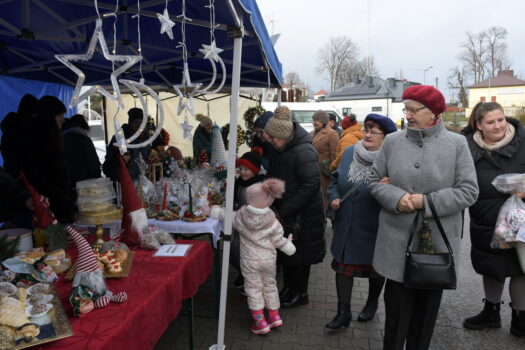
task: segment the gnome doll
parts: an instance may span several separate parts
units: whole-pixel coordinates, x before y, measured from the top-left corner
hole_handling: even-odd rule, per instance
[[[147,215],[138,196],[130,176],[123,158],[120,155],[119,160],[123,213],[123,217],[121,226],[122,232],[120,239],[129,246],[140,246],[148,229]]]
[[[68,226],[67,231],[75,243],[78,250],[78,258],[76,264],[76,269],[73,284],[74,287],[81,285],[90,288],[94,295],[94,304],[95,308],[102,308],[107,306],[111,302],[121,303],[127,300],[127,294],[124,292],[114,294],[108,290],[105,282],[104,273],[102,269],[99,265],[95,254],[88,243],[82,235],[70,226]]]

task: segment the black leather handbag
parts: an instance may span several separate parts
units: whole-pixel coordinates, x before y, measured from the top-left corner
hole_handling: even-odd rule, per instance
[[[418,225],[420,211],[417,213],[412,226],[406,249],[406,255],[404,277],[404,286],[408,288],[417,289],[456,289],[457,282],[452,248],[445,233],[430,196],[425,195],[435,221],[448,250],[446,253],[442,253],[428,254],[410,251],[410,247]]]

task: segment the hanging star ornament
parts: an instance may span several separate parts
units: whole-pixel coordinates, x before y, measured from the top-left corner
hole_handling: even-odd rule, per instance
[[[119,76],[142,59],[141,55],[114,55],[110,54],[102,30],[102,20],[97,18],[95,29],[86,53],[77,55],[71,54],[65,54],[55,55],[55,58],[77,74],[78,78],[69,107],[73,108],[92,94],[99,92],[107,98],[118,103],[119,107],[123,110],[124,106],[117,80]],[[102,50],[103,56],[113,64],[116,62],[124,62],[120,67],[112,72],[110,76],[110,80],[113,88],[114,94],[109,93],[105,88],[99,85],[93,86],[81,95],[80,92],[84,85],[85,79],[85,74],[77,67],[70,62],[88,61],[92,58],[98,41]]]
[[[191,134],[193,127],[193,126],[189,124],[188,118],[185,118],[184,123],[180,123],[181,126],[183,130],[183,138],[186,139],[190,139],[192,138],[192,134]]]
[[[200,52],[204,55],[203,59],[212,59],[216,62],[218,62],[220,58],[219,54],[225,50],[219,48],[216,46],[216,42],[213,40],[210,45],[207,45],[203,44],[203,49],[199,49]]]
[[[194,96],[198,91],[202,84],[198,83],[196,84],[192,84],[190,77],[187,63],[184,63],[183,75],[183,79],[181,84],[175,85],[173,86],[179,98],[179,102],[177,111],[177,115],[181,115],[186,108],[192,116],[195,116],[194,103]],[[187,87],[193,88],[187,98],[181,91],[181,86],[185,91]]]
[[[156,14],[161,24],[161,27],[160,34],[162,34],[166,33],[171,40],[174,38],[172,28],[175,24],[170,18],[167,7],[164,10],[163,14],[157,13]]]

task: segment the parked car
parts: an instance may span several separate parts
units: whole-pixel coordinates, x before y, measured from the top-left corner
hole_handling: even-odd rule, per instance
[[[326,111],[330,116],[334,115],[339,124],[341,123],[342,117],[340,113],[336,109],[325,104],[320,104],[316,102],[308,103],[303,103],[298,102],[294,103],[282,103],[281,105],[286,106],[291,110],[294,121],[298,122],[305,130],[309,132],[313,130],[312,117],[315,112],[320,109]],[[263,102],[262,106],[265,110],[272,111],[277,107],[277,103],[273,102]]]

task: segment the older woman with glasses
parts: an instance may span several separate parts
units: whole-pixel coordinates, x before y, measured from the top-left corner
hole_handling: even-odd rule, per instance
[[[447,249],[432,218],[426,196],[430,196],[452,247],[457,268],[459,264],[460,242],[462,231],[462,211],[474,203],[478,194],[475,169],[465,137],[446,130],[440,115],[446,110],[445,98],[434,86],[410,86],[403,94],[407,124],[407,129],[386,137],[372,168],[369,190],[382,206],[373,261],[373,268],[387,279],[384,296],[386,315],[384,339],[384,349],[403,349],[406,341],[406,349],[428,349],[430,344],[441,301],[442,290],[408,288],[404,286],[405,252],[410,230],[418,210],[422,211],[432,231],[435,251],[444,253]],[[419,235],[415,236],[413,248],[419,246]]]
[[[378,299],[386,279],[376,273],[372,266],[372,262],[378,226],[378,218],[381,207],[368,191],[368,178],[373,163],[379,152],[385,136],[396,131],[396,127],[393,121],[385,116],[370,113],[365,119],[364,124],[366,132],[363,139],[346,149],[336,170],[332,175],[331,183],[328,189],[328,198],[331,208],[337,212],[334,222],[334,234],[331,246],[331,251],[333,256],[332,267],[335,271],[336,288],[338,300],[338,306],[337,313],[334,319],[325,326],[329,329],[334,330],[348,327],[352,319],[350,305],[354,277],[369,278],[369,289],[368,298],[365,306],[358,317],[358,321],[363,322],[371,320],[374,316],[378,307]],[[343,197],[347,198],[342,202]]]

